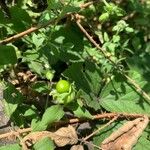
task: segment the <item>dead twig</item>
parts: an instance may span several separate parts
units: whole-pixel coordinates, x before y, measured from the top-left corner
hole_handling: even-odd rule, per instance
[[[83,9],[84,9],[88,7],[94,3],[93,1],[89,2],[88,2],[80,5],[80,8]]]
[[[33,129],[29,128],[26,128],[24,129],[19,129],[16,131],[11,131],[7,133],[2,134],[0,135],[0,139],[1,139],[13,136],[17,137],[18,135],[29,132]]]
[[[93,136],[98,133],[100,133],[98,132],[108,126],[116,120],[117,120],[118,116],[115,116],[114,118],[104,125],[97,129],[97,130],[93,132],[89,135],[84,138],[83,141],[86,141]]]
[[[127,118],[132,119],[137,118],[145,116],[141,114],[135,114],[119,113],[103,113],[105,114],[101,114],[93,115],[93,116],[92,120],[107,119],[111,119],[115,117],[122,118]],[[0,139],[5,138],[12,136],[16,136],[16,137],[21,134],[28,132],[31,132],[32,130],[32,128],[28,128],[24,129],[20,129],[16,131],[13,131],[6,133],[0,135]],[[86,121],[89,119],[77,118],[73,118],[73,119],[62,121],[61,121],[54,123],[54,126],[61,126],[69,124],[73,124]],[[149,117],[150,119],[150,116],[148,116]]]
[[[34,32],[42,28],[44,28],[56,22],[57,22],[63,18],[67,16],[65,15],[64,17],[57,19],[56,18],[51,20],[44,24],[40,24],[34,27],[32,27],[26,30],[15,35],[0,41],[0,45],[2,45],[10,43],[27,35],[32,33],[33,32]],[[81,4],[80,7],[82,9],[83,9],[89,6],[95,2],[86,2],[88,3]]]
[[[35,27],[32,27],[28,29],[27,30],[22,32],[10,37],[0,41],[0,45],[3,44],[1,45],[7,44],[21,38],[29,34],[31,34],[31,33],[36,31],[49,25],[55,22],[56,20],[57,19],[52,19],[54,20],[51,20],[48,22],[44,24],[41,24]]]

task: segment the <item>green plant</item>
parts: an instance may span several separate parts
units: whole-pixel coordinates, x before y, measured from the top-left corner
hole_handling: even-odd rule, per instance
[[[51,81],[53,79],[54,75],[54,71],[50,70],[46,71],[46,74],[45,75],[47,79]]]
[[[58,93],[65,93],[69,92],[70,87],[70,83],[66,80],[59,80],[56,85],[56,89]]]
[[[13,124],[12,128],[16,127],[20,129],[14,135],[19,140],[14,144],[0,147],[0,149],[10,149],[14,150],[21,149],[22,140],[25,140],[25,146],[39,150],[44,145],[43,149],[54,149],[60,145],[70,144],[69,148],[74,144],[80,143],[82,145],[74,145],[75,148],[79,148],[87,147],[91,143],[94,148],[100,149],[103,142],[118,130],[119,136],[111,140],[117,143],[117,139],[124,141],[129,140],[134,142],[133,146],[130,142],[129,146],[134,150],[146,150],[150,147],[149,136],[149,126],[145,117],[150,115],[150,88],[149,84],[150,80],[149,76],[150,70],[150,44],[149,40],[150,16],[150,0],[136,1],[137,0],[120,1],[95,1],[73,0],[38,0],[6,1],[0,2],[0,34],[0,95],[4,109],[5,114]],[[127,136],[125,140],[119,139],[122,137],[119,128],[131,119],[133,119],[125,132],[132,136],[129,126],[134,128],[137,135],[132,140],[131,136]],[[55,137],[50,136],[51,140],[47,138],[48,135],[46,131],[55,131],[57,127],[61,129]],[[60,126],[71,124],[76,123],[76,129],[71,128],[62,129]],[[22,134],[25,132],[33,132],[34,136],[29,139]],[[140,123],[133,123],[138,117],[142,118]],[[2,145],[1,140],[5,135],[0,136],[0,146]],[[60,141],[62,134],[65,139]],[[0,122],[0,127],[5,125]],[[72,137],[67,137],[66,132]],[[13,134],[9,132],[6,136]],[[55,143],[56,138],[59,145]],[[3,91],[3,96],[1,93],[1,88]],[[27,145],[29,140],[31,144]],[[33,143],[36,138],[36,143]],[[78,138],[76,132],[78,132]]]

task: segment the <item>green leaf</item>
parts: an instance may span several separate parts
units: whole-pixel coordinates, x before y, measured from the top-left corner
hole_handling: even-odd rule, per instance
[[[3,96],[4,100],[3,99],[4,104],[5,108],[4,106],[7,115],[10,117],[15,111],[17,109],[18,105],[22,103],[23,99],[24,99],[21,93],[17,90],[16,89],[12,84],[9,83],[5,86],[7,86],[5,90],[4,88]]]
[[[104,40],[105,42],[109,42],[110,40],[108,35],[105,31],[104,34]]]
[[[82,91],[82,95],[81,96],[84,100],[86,104],[90,107],[95,108],[93,109],[100,108],[100,107],[99,103],[97,99],[98,94],[101,87],[100,83],[101,83],[102,78],[100,70],[100,68],[96,65],[94,63],[86,62],[83,66],[83,63],[75,63],[70,66],[63,74],[67,77],[74,82],[75,82],[75,86],[77,87],[77,90],[81,90]]]
[[[34,131],[35,130],[44,130],[46,129],[48,125],[50,125],[55,122],[60,120],[64,115],[64,112],[61,106],[59,105],[56,105],[52,106],[48,108],[47,108],[42,117],[42,120],[38,123],[37,124],[35,127],[32,127]]]
[[[126,27],[125,30],[129,33],[134,32],[134,29],[130,27]]]
[[[42,42],[43,43],[45,39],[44,38],[41,34],[37,34],[33,33],[32,37],[32,41],[34,45],[35,45],[37,49],[41,46],[42,46]]]
[[[113,35],[113,39],[112,39],[114,43],[116,43],[120,41],[120,36],[118,35]]]
[[[35,143],[33,147],[34,149],[35,150],[54,150],[55,148],[55,146],[52,140],[49,140],[51,139],[47,137],[47,138],[42,139],[36,143]]]
[[[17,62],[17,58],[16,53],[14,47],[10,46],[8,46],[0,45],[0,65],[13,64],[15,64]]]
[[[139,139],[137,143],[133,148],[133,150],[148,150],[150,147],[150,140],[148,140],[149,134],[149,132],[145,132],[147,131],[143,132],[141,137]]]
[[[133,113],[150,114],[150,104],[145,101],[145,99],[137,92],[134,89],[131,84],[125,82],[127,81],[120,75],[118,75],[113,79],[106,85],[102,91],[100,100],[101,104],[102,108],[103,107],[107,110],[113,112],[122,112]],[[147,85],[146,87],[147,82],[142,78],[140,74],[136,72],[132,72],[131,74],[131,78],[139,84],[141,88],[145,87],[147,92],[150,92],[150,89]]]
[[[1,145],[0,150],[22,150],[22,148],[18,145],[20,144],[9,144],[11,145],[2,146]]]
[[[36,82],[36,83],[32,85],[32,89],[40,93],[48,93],[50,90],[48,86],[45,82]]]
[[[26,30],[27,27],[30,27],[31,23],[32,23],[31,18],[27,12],[25,12],[27,11],[17,6],[12,6],[14,7],[10,7],[11,18],[10,22],[11,20],[12,25],[11,29],[13,29],[18,32],[20,32]],[[18,19],[19,18],[21,19]]]
[[[39,54],[36,50],[32,49],[33,50],[27,50],[27,51],[23,53],[23,61],[30,61],[28,62],[33,61],[39,58]]]
[[[48,9],[57,9],[61,8],[62,5],[61,4],[59,1],[60,0],[47,0],[48,5]]]
[[[68,13],[77,13],[80,9],[80,7],[70,6],[72,5],[66,5],[63,9],[62,13],[61,11],[61,16],[63,16],[67,14]]]
[[[132,40],[132,44],[135,50],[139,50],[142,46],[141,43],[140,38],[136,37],[135,36]]]
[[[29,64],[30,69],[36,73],[42,76],[42,74],[44,70],[44,65],[40,62],[35,61],[31,61]]]
[[[69,103],[71,104],[67,106],[68,108],[72,110],[75,116],[81,118],[88,118],[92,119],[92,117],[93,117],[90,113],[84,106],[80,106],[80,104],[76,103]]]
[[[32,117],[37,115],[37,108],[33,105],[29,107],[28,108],[25,112],[23,116],[26,117]]]
[[[100,21],[104,22],[108,20],[109,18],[109,13],[105,12],[107,13],[102,13],[104,14],[100,15],[99,20]]]
[[[56,48],[54,49],[57,57],[58,58],[62,61],[67,62],[74,62],[83,61],[82,56],[81,58],[83,51],[83,35],[80,31],[76,24],[72,23],[67,27],[64,27],[58,26],[56,31],[52,33],[52,36],[51,43],[49,43],[50,46],[52,42],[54,46],[55,45]],[[54,59],[55,55],[54,54],[49,57],[52,59]],[[57,47],[57,52],[56,50]]]

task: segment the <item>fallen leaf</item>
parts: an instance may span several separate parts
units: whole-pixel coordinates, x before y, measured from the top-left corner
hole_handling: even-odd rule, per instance
[[[149,121],[149,120],[147,116],[143,116],[145,117],[134,119],[136,120],[126,122],[125,124],[116,131],[114,132],[107,138],[103,141],[100,147],[103,149],[101,150],[131,150],[133,146],[137,143],[138,139],[142,134],[143,131],[146,127]]]
[[[55,132],[53,133],[51,137],[52,139],[58,147],[62,147],[69,144],[72,145],[77,143],[78,142],[78,138],[75,130],[72,126],[69,125],[68,127],[63,127],[59,129]]]
[[[34,144],[43,138],[49,137],[50,138],[52,137],[50,136],[54,133],[47,131],[43,131],[39,132],[34,132],[30,133],[21,140],[20,145],[21,145],[23,150],[28,150],[28,147],[32,146]]]
[[[28,147],[30,147],[37,142],[43,138],[49,137],[50,138],[51,138],[58,147],[62,147],[69,144],[72,145],[77,143],[78,142],[78,138],[75,130],[72,126],[69,125],[68,127],[63,127],[59,129],[55,132],[43,131],[38,132],[34,132],[30,133],[21,140],[20,144],[22,145],[22,149],[24,150],[28,150]]]
[[[70,150],[84,150],[83,146],[81,145],[76,145],[72,146]]]

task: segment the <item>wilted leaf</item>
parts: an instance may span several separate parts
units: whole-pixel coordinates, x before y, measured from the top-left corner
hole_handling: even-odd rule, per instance
[[[22,146],[23,150],[26,150],[28,146],[30,146],[34,144],[40,140],[44,138],[49,138],[54,141],[54,142],[58,147],[62,147],[69,144],[72,145],[77,143],[78,142],[78,138],[75,130],[72,126],[69,125],[68,127],[63,127],[59,129],[55,132],[44,131],[34,132],[31,133],[26,136],[22,139],[20,143]]]
[[[126,122],[123,126],[113,133],[107,138],[102,142],[101,147],[104,150],[131,150],[133,146],[137,143],[138,139],[142,134],[142,133],[146,127],[149,121],[148,117],[144,116],[143,118],[138,118],[132,121],[130,121]]]
[[[34,144],[40,140],[44,138],[51,138],[51,136],[53,133],[46,131],[43,131],[39,132],[33,132],[24,137],[21,141],[20,144],[21,145],[23,150],[28,150],[28,146],[32,146],[30,145]]]
[[[75,129],[71,126],[70,125],[67,127],[63,127],[59,129],[55,132],[53,134],[51,137],[54,141],[55,143],[58,147],[62,147],[69,144],[72,145],[77,143],[78,141],[77,133],[76,133]]]
[[[72,146],[70,150],[84,150],[84,147],[81,145],[76,145]]]

